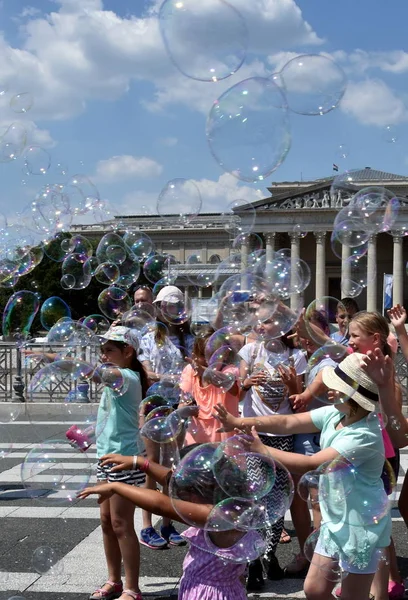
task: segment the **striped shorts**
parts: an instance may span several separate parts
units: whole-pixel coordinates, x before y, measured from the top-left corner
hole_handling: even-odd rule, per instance
[[[97,482],[106,482],[111,483],[116,482],[125,483],[130,485],[143,486],[145,482],[146,478],[145,473],[138,469],[134,470],[124,470],[115,472],[111,472],[112,467],[116,465],[112,464],[101,466],[101,460],[99,460],[97,466]]]

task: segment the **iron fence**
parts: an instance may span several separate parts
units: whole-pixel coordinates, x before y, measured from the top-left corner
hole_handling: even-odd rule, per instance
[[[83,401],[98,402],[101,388],[92,381],[73,381],[67,374],[67,377],[43,382],[42,389],[34,394],[29,394],[29,384],[35,374],[43,367],[44,363],[32,365],[29,361],[23,359],[15,345],[8,342],[0,342],[0,401],[11,401],[15,399],[20,399],[29,402],[64,402],[69,394],[77,394]],[[402,353],[399,350],[394,360],[397,377],[401,384],[403,392],[403,403],[408,409],[408,365]],[[89,346],[82,349],[82,359],[91,364],[97,364],[99,357],[99,346]],[[48,346],[42,343],[33,343],[26,347],[40,352],[58,352],[58,348]]]

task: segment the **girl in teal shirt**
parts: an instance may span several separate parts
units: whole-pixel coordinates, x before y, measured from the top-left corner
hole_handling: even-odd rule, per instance
[[[384,463],[384,448],[381,432],[375,419],[368,418],[379,402],[379,389],[363,368],[364,355],[355,352],[335,367],[325,367],[322,372],[324,384],[331,390],[330,397],[333,404],[305,413],[245,418],[234,418],[220,405],[216,408],[222,431],[251,428],[254,439],[251,445],[251,451],[268,453],[292,472],[301,474],[319,469],[319,498],[322,515],[322,523],[319,536],[304,585],[306,599],[330,600],[335,586],[335,573],[341,569],[347,574],[342,583],[342,598],[349,600],[365,600],[369,598],[370,587],[381,556],[381,550],[390,545],[391,521],[387,497],[381,477]],[[254,428],[258,431],[280,434],[313,433],[321,432],[321,451],[312,456],[284,452],[263,446]]]

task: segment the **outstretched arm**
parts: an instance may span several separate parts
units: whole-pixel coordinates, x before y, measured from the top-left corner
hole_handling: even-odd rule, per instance
[[[91,495],[97,494],[100,496],[98,500],[100,504],[111,497],[114,493],[129,500],[138,507],[160,516],[166,517],[181,522],[185,522],[174,508],[169,497],[157,491],[137,487],[122,483],[116,483],[103,484],[87,488],[78,493],[78,498],[84,499]],[[188,515],[190,520],[199,526],[204,526],[213,507],[208,505],[194,503],[176,500],[180,513]]]
[[[313,433],[319,431],[314,424],[309,413],[303,413],[291,415],[275,415],[259,417],[251,417],[245,418],[235,417],[228,412],[223,405],[219,404],[215,408],[216,413],[214,415],[220,422],[221,426],[216,432],[228,432],[249,427],[255,427],[259,432],[272,433],[283,435],[289,435],[299,433]]]

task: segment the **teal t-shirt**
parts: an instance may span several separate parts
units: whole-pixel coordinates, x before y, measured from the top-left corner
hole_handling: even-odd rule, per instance
[[[98,411],[96,431],[97,435],[96,444],[98,458],[108,453],[118,453],[124,455],[136,455],[139,450],[139,406],[142,399],[142,391],[139,374],[130,369],[119,369],[124,380],[125,392],[122,396],[113,391],[110,387],[106,386],[103,391]]]
[[[326,406],[310,412],[313,423],[321,432],[320,443],[322,450],[331,447],[341,454],[341,460],[333,462],[330,469],[326,470],[319,480],[319,498],[322,517],[322,523],[319,540],[330,556],[341,558],[361,569],[368,565],[373,552],[378,548],[385,548],[390,544],[391,526],[390,505],[381,476],[385,459],[382,435],[375,419],[366,418],[338,430],[336,428],[343,416],[334,406]]]

